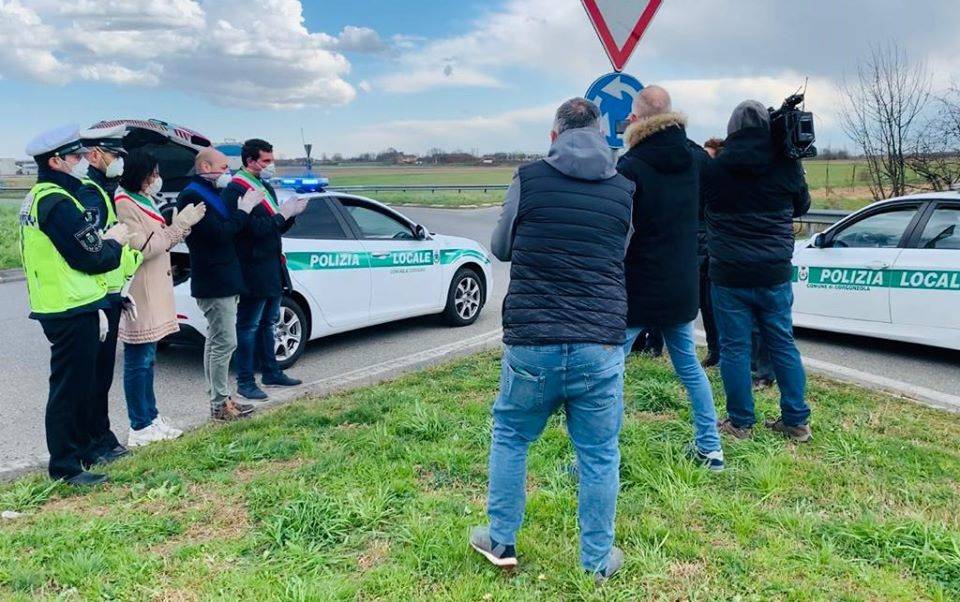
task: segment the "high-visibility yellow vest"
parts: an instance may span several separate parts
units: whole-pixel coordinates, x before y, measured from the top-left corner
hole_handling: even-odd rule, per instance
[[[51,240],[39,227],[38,208],[40,201],[52,194],[61,194],[68,197],[82,213],[85,209],[76,198],[61,187],[53,183],[38,183],[31,190],[20,214],[21,255],[26,278],[31,309],[36,314],[53,314],[63,312],[95,302],[103,298],[107,292],[107,283],[103,275],[89,275],[73,269],[61,255]]]
[[[105,274],[109,293],[119,293],[125,284],[134,274],[143,261],[142,252],[123,246],[120,265],[115,269]],[[102,233],[103,234],[118,222],[113,204],[105,190],[90,178],[84,178],[82,183],[93,187],[101,196],[107,212],[107,216]]]

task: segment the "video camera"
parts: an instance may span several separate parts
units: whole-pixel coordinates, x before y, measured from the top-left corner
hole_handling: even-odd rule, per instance
[[[804,111],[798,108],[804,101],[804,93],[798,93],[788,97],[779,109],[769,108],[774,146],[787,157],[793,159],[814,158],[817,154],[817,150],[814,145],[815,139],[814,118],[812,113]]]

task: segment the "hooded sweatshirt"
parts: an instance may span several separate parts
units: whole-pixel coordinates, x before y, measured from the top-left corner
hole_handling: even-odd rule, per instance
[[[491,250],[500,260],[512,262],[510,283],[503,310],[504,342],[510,345],[542,345],[564,343],[622,344],[626,325],[626,296],[624,287],[623,258],[630,231],[633,184],[616,173],[612,154],[598,128],[579,128],[562,132],[553,144],[546,159],[522,166],[518,171],[508,191],[500,219],[491,239]]]
[[[774,150],[767,111],[758,103],[749,100],[737,107],[728,125],[729,135],[722,150],[715,160],[707,162],[703,169],[703,192],[708,235],[710,281],[721,286],[745,288],[774,286],[788,282],[791,277],[791,261],[794,245],[793,220],[809,211],[810,199],[801,163],[778,154]]]
[[[697,315],[699,304],[698,228],[700,163],[688,141],[684,127],[687,119],[679,113],[666,113],[632,123],[623,136],[630,149],[619,161],[618,171],[637,185],[633,200],[633,224],[635,231],[625,259],[626,286],[628,297],[628,323],[629,327],[650,326],[668,326],[692,321]]]

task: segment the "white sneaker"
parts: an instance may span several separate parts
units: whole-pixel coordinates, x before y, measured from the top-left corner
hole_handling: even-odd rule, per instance
[[[171,425],[164,416],[159,416],[154,420],[153,425],[157,427],[163,435],[164,440],[176,439],[182,435],[183,431]]]
[[[131,448],[144,446],[154,442],[163,440],[165,436],[155,422],[150,425],[140,430],[129,429],[127,446]]]

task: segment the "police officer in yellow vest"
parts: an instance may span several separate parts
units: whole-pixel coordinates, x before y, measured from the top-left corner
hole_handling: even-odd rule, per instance
[[[110,428],[108,398],[113,382],[120,317],[125,307],[133,319],[136,309],[132,297],[124,294],[124,285],[140,262],[140,254],[125,246],[120,267],[106,274],[108,288],[107,295],[110,306],[105,311],[108,321],[108,334],[98,353],[95,380],[95,392],[87,430],[91,440],[85,460],[95,463],[107,463],[128,454],[127,448],[121,444]],[[95,128],[81,132],[80,139],[85,150],[89,167],[76,196],[88,212],[88,216],[102,234],[118,223],[113,198],[123,167],[123,157],[127,154],[122,144],[126,129],[123,125],[109,128]]]
[[[92,463],[88,417],[92,413],[98,352],[109,331],[105,310],[109,309],[107,274],[120,266],[130,234],[125,225],[116,226],[103,235],[76,196],[83,177],[87,176],[87,165],[77,127],[65,126],[41,134],[28,144],[26,151],[38,164],[37,184],[30,191],[20,211],[21,252],[30,300],[31,318],[39,321],[51,347],[51,374],[45,421],[47,445],[50,454],[49,475],[75,485],[93,485],[107,480],[106,475],[87,472],[83,463]]]

